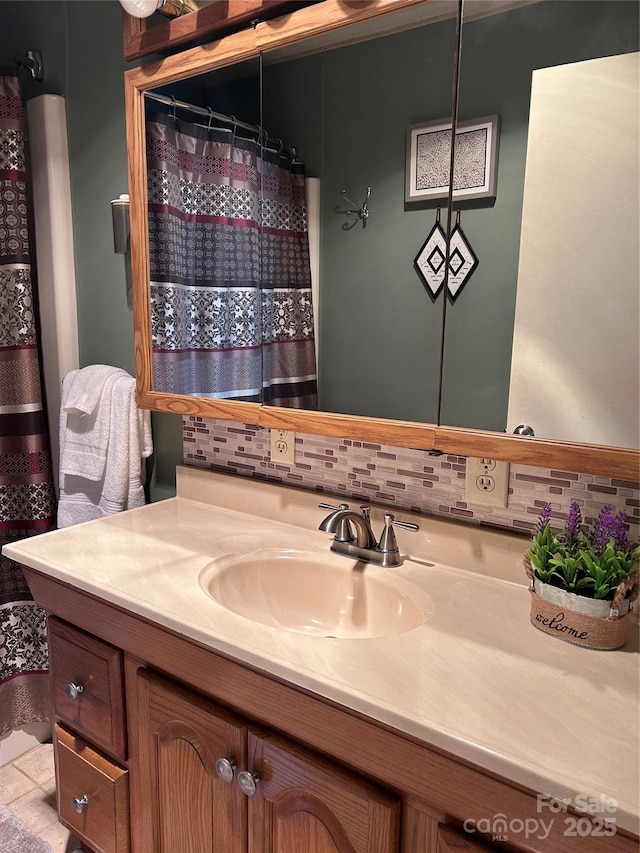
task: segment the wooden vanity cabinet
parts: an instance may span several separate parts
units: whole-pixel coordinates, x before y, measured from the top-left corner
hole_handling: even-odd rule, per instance
[[[502,814],[522,821],[539,819],[536,794],[344,707],[203,646],[151,621],[26,567],[24,571],[37,602],[47,611],[51,643],[50,661],[56,721],[56,750],[61,819],[96,853],[368,853],[479,853],[487,850],[538,853],[637,853],[638,838],[618,828],[615,834],[566,835],[563,815],[556,819],[547,837],[512,833],[507,840],[465,831],[465,822]],[[105,818],[72,824],[69,806],[87,792],[76,787],[78,767],[95,771],[107,787],[96,791],[87,808],[101,804]],[[83,696],[90,704],[69,709],[64,680],[84,677]],[[247,797],[236,784],[242,770],[259,773],[255,796]],[[227,784],[215,774],[218,757],[235,761],[233,781]],[[93,712],[81,709],[102,702],[109,697],[97,716],[106,728],[92,729]],[[126,760],[116,757],[112,744],[124,735]],[[99,667],[92,672],[84,670],[87,652]],[[95,827],[111,826],[110,836]]]
[[[213,703],[162,678],[141,670],[137,676],[137,752],[134,774],[138,791],[155,791],[155,796],[142,798],[137,811],[136,853],[294,853],[399,853],[400,801],[377,787],[281,737],[258,731]],[[223,761],[223,778],[217,773],[217,761]]]
[[[130,853],[128,771],[125,765],[127,750],[123,670],[123,654],[121,650],[51,616],[48,620],[49,660],[54,721],[54,749],[56,772],[57,805],[59,820],[95,853]]]

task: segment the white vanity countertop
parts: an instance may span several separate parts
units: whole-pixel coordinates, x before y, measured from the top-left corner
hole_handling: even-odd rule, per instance
[[[382,638],[329,640],[264,626],[231,613],[210,599],[200,587],[199,576],[215,557],[274,547],[328,552],[331,538],[316,529],[326,512],[316,507],[322,496],[238,477],[180,468],[177,497],[114,516],[30,538],[3,548],[8,557],[152,620],[198,642],[371,717],[524,786],[556,798],[616,799],[617,811],[602,815],[628,830],[639,833],[639,677],[636,629],[624,650],[603,653],[578,648],[537,631],[529,622],[530,597],[524,584],[503,579],[514,565],[513,578],[521,578],[523,541],[505,534],[471,529],[405,513],[396,515],[419,522],[422,532],[397,531],[401,551],[412,556],[395,573],[421,588],[434,605],[426,624],[406,633]],[[379,533],[380,517],[374,512],[374,532]]]

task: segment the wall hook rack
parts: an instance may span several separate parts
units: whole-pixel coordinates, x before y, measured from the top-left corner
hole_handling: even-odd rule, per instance
[[[346,190],[342,189],[341,193],[344,199],[351,207],[345,210],[341,209],[340,205],[336,206],[335,213],[345,215],[349,218],[353,218],[352,221],[347,221],[342,225],[343,230],[349,230],[355,226],[359,220],[365,229],[369,215],[368,201],[371,194],[371,188],[369,185],[363,205],[359,206],[346,196]]]

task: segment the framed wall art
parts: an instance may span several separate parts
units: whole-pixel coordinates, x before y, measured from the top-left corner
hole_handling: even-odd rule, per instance
[[[422,201],[447,197],[449,189],[449,176],[451,149],[451,119],[444,119],[412,125],[408,128],[406,146],[406,179],[405,202]],[[472,120],[457,123],[453,199],[457,201],[495,197],[499,127],[499,116],[494,115]]]

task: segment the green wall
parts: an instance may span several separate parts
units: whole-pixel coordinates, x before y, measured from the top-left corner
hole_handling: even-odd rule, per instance
[[[110,200],[127,191],[127,174],[123,74],[128,66],[122,55],[121,6],[114,0],[74,0],[55,2],[44,0],[5,0],[1,3],[0,54],[3,58],[22,58],[28,49],[41,50],[45,68],[45,80],[37,85],[26,72],[22,72],[23,92],[26,99],[45,93],[65,95],[69,139],[80,357],[80,364],[107,363],[134,373],[133,319],[126,281],[124,257],[113,252]],[[151,499],[157,499],[174,494],[175,465],[182,461],[181,417],[153,414],[155,455],[151,477]]]
[[[459,115],[462,120],[498,112],[501,125],[497,195],[494,206],[465,205],[461,224],[481,262],[471,279],[447,313],[442,424],[501,430],[505,430],[518,264],[531,80],[532,70],[639,50],[639,4],[633,0],[553,0],[473,22],[464,29],[460,81]]]

